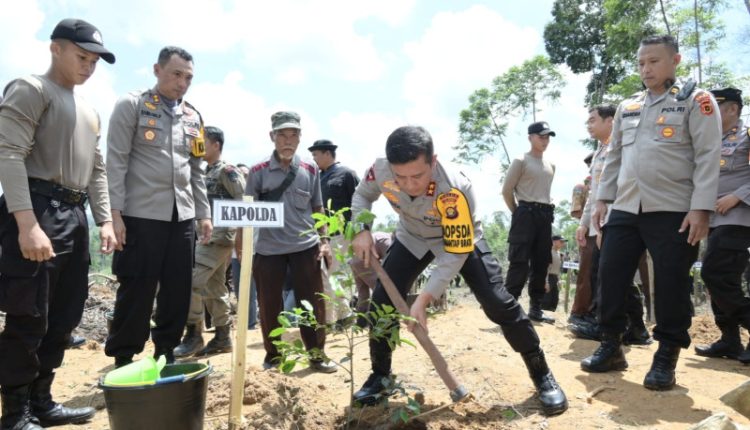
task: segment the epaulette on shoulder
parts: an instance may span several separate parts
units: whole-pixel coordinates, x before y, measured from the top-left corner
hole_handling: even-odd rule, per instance
[[[252,166],[251,171],[254,173],[266,168],[270,165],[270,161],[265,161]]]
[[[300,161],[299,166],[305,169],[312,175],[316,174],[315,173],[315,167],[310,164],[303,161]]]

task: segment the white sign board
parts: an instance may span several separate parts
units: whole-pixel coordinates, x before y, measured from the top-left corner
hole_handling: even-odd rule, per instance
[[[578,270],[579,268],[579,263],[574,261],[564,261],[563,264],[563,268],[568,269]]]
[[[231,200],[224,200],[218,199],[214,201],[212,222],[215,227],[284,227],[284,211],[283,202],[247,202]]]

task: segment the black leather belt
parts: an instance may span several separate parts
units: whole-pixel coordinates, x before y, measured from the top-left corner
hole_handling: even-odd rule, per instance
[[[540,209],[550,210],[554,210],[555,206],[551,204],[547,204],[543,203],[535,202],[519,201],[519,206],[523,206],[535,208]]]
[[[48,181],[35,178],[29,178],[29,182],[30,192],[48,197],[53,200],[72,205],[77,205],[84,206],[88,199],[88,194],[84,191],[72,189],[53,182]]]

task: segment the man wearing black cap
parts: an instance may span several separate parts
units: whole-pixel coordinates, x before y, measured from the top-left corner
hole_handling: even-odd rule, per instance
[[[0,310],[6,312],[5,329],[0,335],[0,389],[2,408],[1,429],[32,430],[50,426],[86,421],[94,415],[94,408],[68,408],[52,400],[51,388],[56,368],[60,366],[72,331],[79,323],[88,292],[89,240],[85,203],[90,200],[93,217],[99,227],[103,253],[112,253],[116,244],[111,219],[104,162],[98,147],[100,124],[98,114],[74,92],[74,86],[84,84],[95,70],[99,57],[112,64],[116,57],[103,46],[101,35],[93,25],[79,19],[65,19],[58,24],[51,35],[51,66],[44,75],[34,75],[13,80],[5,89],[4,99],[0,107],[0,180],[4,193],[0,200]]]
[[[741,91],[730,87],[711,91],[718,103],[721,115],[723,136],[721,151],[718,197],[715,210],[710,221],[710,231],[701,271],[701,275],[709,291],[716,324],[723,334],[719,340],[708,346],[700,345],[695,347],[696,353],[700,356],[738,359],[744,363],[750,363],[750,351],[744,351],[740,339],[739,324],[750,330],[750,299],[744,296],[742,289],[742,275],[748,262],[748,249],[750,243],[750,167],[748,160],[750,153],[750,130],[740,119],[743,104]]]
[[[555,165],[542,157],[550,142],[550,136],[557,135],[549,127],[548,122],[534,122],[528,128],[528,138],[532,149],[511,163],[503,183],[502,195],[512,215],[511,227],[508,239],[509,245],[508,258],[510,263],[505,283],[508,290],[517,300],[528,278],[529,286],[530,305],[528,315],[531,320],[552,323],[554,319],[545,315],[541,308],[541,300],[545,293],[545,283],[548,266],[550,262],[551,228],[554,207],[551,203],[550,190],[555,171]]]
[[[311,152],[314,160],[320,169],[321,173],[321,190],[324,207],[328,209],[328,203],[330,199],[330,209],[334,212],[343,208],[351,208],[352,196],[359,182],[357,174],[351,169],[340,164],[336,159],[336,152],[337,146],[330,141],[331,140],[316,140],[313,145],[307,149]],[[343,215],[348,222],[351,218],[351,212],[347,211]]]
[[[333,213],[343,208],[351,208],[352,196],[359,181],[357,174],[351,169],[340,164],[336,159],[336,152],[337,146],[329,140],[322,139],[316,141],[308,149],[312,154],[313,159],[320,169],[321,192],[324,209],[330,209]],[[330,277],[340,269],[338,259],[333,258],[330,267],[323,261],[321,266],[325,294],[332,298],[336,297]],[[326,321],[331,322],[345,318],[349,315],[347,297],[341,296],[338,300],[338,306],[331,305],[326,307]],[[332,250],[343,250],[344,244],[343,235],[331,236],[330,245]],[[342,214],[347,222],[351,220],[351,211],[347,211]]]

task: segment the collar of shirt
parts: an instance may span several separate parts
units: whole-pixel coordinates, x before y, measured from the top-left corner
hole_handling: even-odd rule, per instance
[[[275,149],[270,158],[269,170],[288,170],[288,168],[282,165],[277,155]],[[290,164],[299,165],[299,156],[295,153]]]

